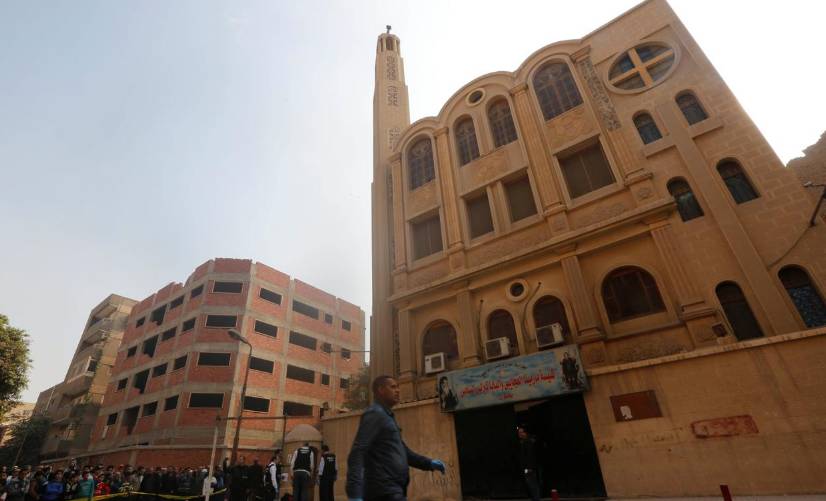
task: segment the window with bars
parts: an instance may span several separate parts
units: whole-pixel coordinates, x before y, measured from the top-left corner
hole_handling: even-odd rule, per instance
[[[437,353],[445,353],[446,360],[457,360],[459,355],[457,336],[456,332],[452,325],[444,321],[437,321],[428,328],[422,340],[422,367],[424,367],[424,357]]]
[[[640,113],[635,116],[633,120],[640,137],[644,144],[648,144],[662,138],[661,133],[656,123],[649,113]]]
[[[759,197],[739,163],[733,160],[724,160],[718,164],[717,169],[720,175],[732,197],[737,204],[741,204]]]
[[[601,188],[615,183],[615,178],[600,143],[598,142],[559,159],[560,166],[571,198],[576,198]]]
[[[676,102],[689,125],[692,125],[708,118],[707,114],[695,95],[690,92],[684,92],[676,97]]]
[[[610,322],[616,322],[664,311],[665,307],[656,283],[653,277],[646,271],[636,267],[630,266],[619,268],[610,273],[604,280],[602,288],[602,296]]]
[[[282,300],[282,296],[276,292],[266,289],[262,287],[259,291],[259,297],[274,304],[280,305]]]
[[[413,190],[431,181],[435,178],[434,160],[433,158],[432,145],[430,138],[422,138],[412,145],[409,150],[407,156],[407,166],[409,174],[410,189]]]
[[[808,328],[814,328],[826,325],[826,304],[820,293],[811,280],[808,273],[801,267],[794,265],[784,267],[779,271],[778,275],[795,307]]]
[[[457,151],[459,159],[460,165],[464,165],[479,157],[479,149],[473,120],[469,117],[465,117],[456,123],[454,130]]]
[[[504,185],[508,206],[511,223],[524,219],[537,213],[536,205],[528,176],[524,175],[516,179],[505,183]]]
[[[717,286],[715,291],[725,315],[733,331],[734,336],[739,340],[753,339],[763,337],[763,332],[740,287],[735,282],[723,282]]]
[[[517,135],[509,104],[506,99],[497,99],[488,109],[488,118],[494,142],[495,147],[500,147],[510,143],[517,139]]]
[[[413,244],[413,259],[420,259],[438,252],[442,251],[443,247],[440,220],[439,214],[436,214],[432,216],[411,224],[411,228]]]
[[[560,62],[548,64],[538,71],[533,79],[533,85],[545,120],[549,120],[581,104],[582,100],[573,76],[567,64]]]
[[[484,191],[480,194],[466,200],[466,206],[468,218],[468,223],[471,238],[476,238],[484,235],[493,232],[494,228],[487,192]]]
[[[668,191],[673,197],[677,203],[678,211],[682,220],[687,221],[697,218],[702,217],[704,213],[697,200],[689,184],[685,180],[677,178],[668,182],[667,187]]]

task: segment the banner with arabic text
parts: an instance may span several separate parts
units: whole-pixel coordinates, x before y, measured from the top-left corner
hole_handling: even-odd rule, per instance
[[[533,354],[495,361],[480,366],[444,373],[438,377],[438,387],[441,411],[449,412],[543,398],[551,396],[584,391],[588,389],[588,383],[581,361],[577,345],[567,345],[562,347]]]

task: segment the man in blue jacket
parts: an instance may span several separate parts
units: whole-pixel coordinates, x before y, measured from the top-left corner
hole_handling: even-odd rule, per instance
[[[442,461],[431,459],[416,453],[409,449],[401,438],[401,430],[391,409],[399,402],[400,397],[398,383],[391,376],[379,376],[372,383],[374,402],[362,415],[359,427],[348,458],[348,469],[346,487],[348,498],[352,501],[405,501],[409,482],[409,467],[427,471],[437,470],[444,474],[445,466]]]

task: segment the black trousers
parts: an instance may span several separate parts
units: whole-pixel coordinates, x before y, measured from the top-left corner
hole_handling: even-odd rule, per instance
[[[540,501],[540,490],[538,478],[536,470],[524,470],[524,479],[528,494],[529,498],[533,501]]]
[[[406,495],[400,494],[390,494],[382,496],[375,497],[365,498],[365,501],[407,501]]]
[[[335,480],[331,479],[327,479],[321,478],[319,482],[319,497],[320,501],[334,501],[334,486]]]
[[[312,496],[311,491],[312,480],[309,472],[303,471],[295,471],[293,474],[293,497],[294,501],[311,501]]]

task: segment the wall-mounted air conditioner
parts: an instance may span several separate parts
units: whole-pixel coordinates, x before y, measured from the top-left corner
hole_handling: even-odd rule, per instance
[[[564,343],[563,330],[561,324],[557,323],[550,324],[552,325],[540,327],[536,330],[536,335],[537,345],[539,348],[543,348],[560,345]]]
[[[436,353],[425,356],[425,374],[433,374],[445,371],[446,365],[446,357],[445,353],[441,352],[440,353]]]
[[[510,346],[509,339],[505,337],[492,339],[485,343],[486,358],[489,360],[504,358],[510,356]]]

